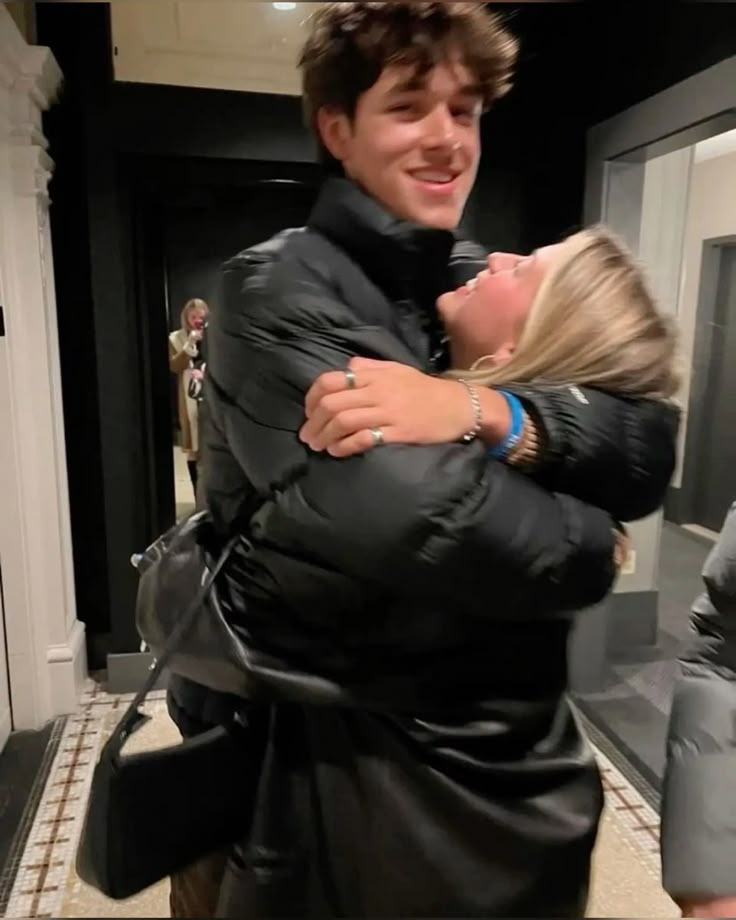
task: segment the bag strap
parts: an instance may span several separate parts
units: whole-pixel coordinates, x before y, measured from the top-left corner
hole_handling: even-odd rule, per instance
[[[168,662],[187,632],[193,624],[212,589],[215,581],[231,554],[240,537],[235,535],[227,544],[216,563],[203,580],[200,588],[173,630],[160,655],[151,665],[147,678],[128,707],[106,745],[104,753],[109,755],[118,753],[127,739],[150,718],[139,710],[148,695],[153,690]]]

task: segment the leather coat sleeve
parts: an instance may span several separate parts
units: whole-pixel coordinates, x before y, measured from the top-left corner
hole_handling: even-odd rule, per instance
[[[527,603],[536,600],[548,612],[578,609],[598,602],[609,591],[614,577],[612,521],[608,514],[568,496],[549,493],[528,478],[489,458],[482,445],[388,446],[345,461],[313,453],[298,442],[296,433],[303,420],[303,397],[314,379],[325,370],[344,367],[350,355],[361,354],[403,360],[392,337],[381,327],[354,326],[349,309],[337,301],[326,303],[325,290],[308,279],[302,266],[297,272],[283,265],[278,272],[258,271],[226,280],[225,297],[211,328],[210,382],[223,394],[225,432],[229,447],[252,482],[270,483],[270,496],[253,521],[254,541],[295,556],[312,559],[348,575],[415,596],[443,594],[491,616],[513,616],[513,604],[493,604],[494,590]],[[264,469],[252,442],[253,425],[290,433],[288,459],[281,469]]]
[[[707,560],[703,571],[706,593],[695,601],[691,620],[693,637],[681,661],[681,672],[676,684],[668,736],[667,761],[662,804],[662,853],[664,886],[670,894],[680,899],[691,899],[736,896],[736,687],[736,510],[732,508],[716,545]]]

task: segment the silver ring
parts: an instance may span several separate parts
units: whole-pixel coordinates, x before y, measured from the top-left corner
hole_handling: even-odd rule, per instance
[[[385,441],[384,435],[382,429],[378,427],[370,429],[373,440],[373,446],[376,447],[384,445]]]
[[[350,369],[346,369],[344,372],[346,383],[347,389],[352,389],[356,388],[356,380],[355,373]]]

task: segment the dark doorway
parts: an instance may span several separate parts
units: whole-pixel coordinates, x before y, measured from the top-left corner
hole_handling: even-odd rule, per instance
[[[736,497],[736,359],[736,245],[718,246],[718,262],[710,358],[708,365],[705,387],[705,397],[700,406],[702,417],[702,441],[701,454],[692,473],[696,480],[694,522],[713,531],[720,531],[726,511]]]
[[[149,532],[160,533],[195,505],[186,467],[178,449],[178,380],[169,372],[168,334],[179,327],[182,306],[193,297],[205,300],[213,311],[217,309],[219,268],[226,259],[286,228],[305,224],[323,179],[321,169],[308,165],[239,161],[148,158],[131,158],[123,172],[129,206],[131,270],[134,274],[141,348],[142,414],[146,430],[147,503]]]

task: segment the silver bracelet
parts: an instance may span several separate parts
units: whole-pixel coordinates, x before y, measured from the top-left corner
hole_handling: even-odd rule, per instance
[[[482,420],[483,416],[481,403],[475,386],[464,379],[460,379],[458,382],[464,385],[468,392],[472,406],[474,423],[472,428],[462,438],[463,443],[469,443],[475,440],[482,430]]]

